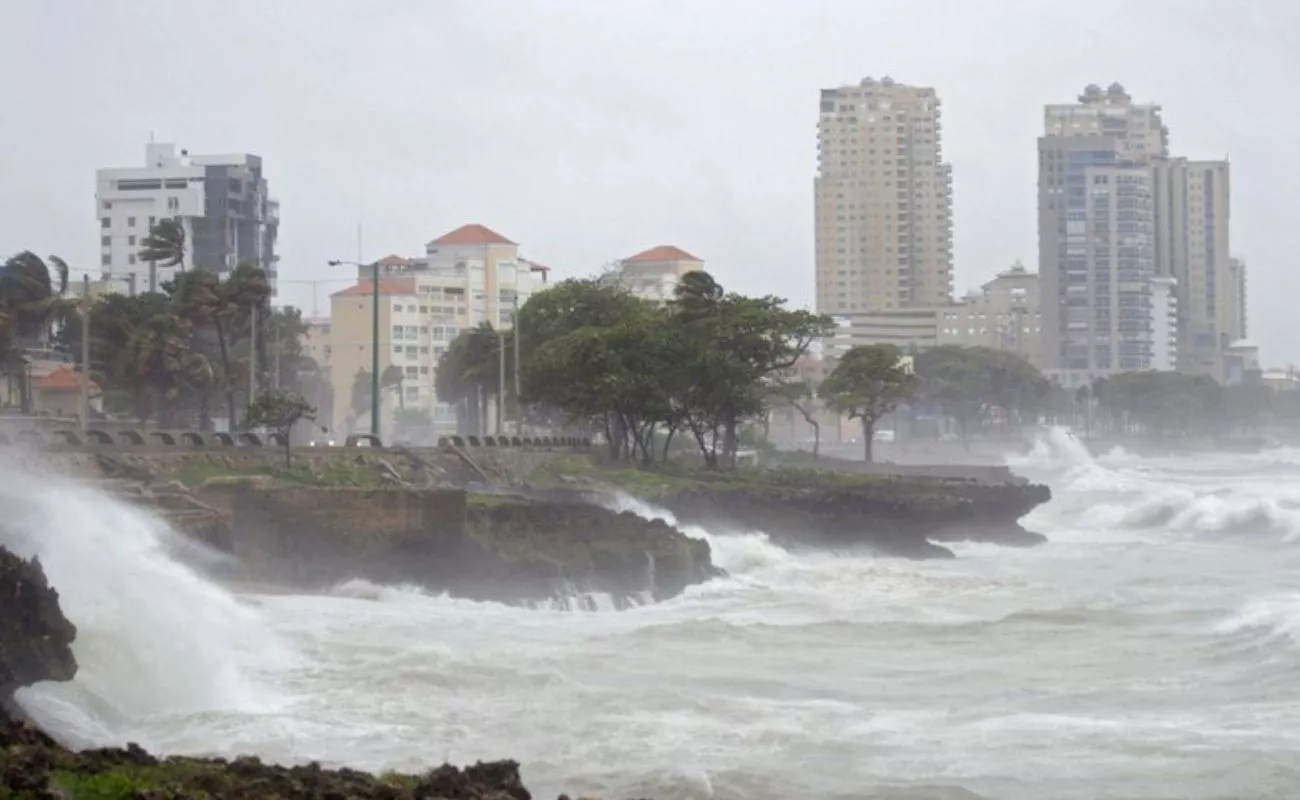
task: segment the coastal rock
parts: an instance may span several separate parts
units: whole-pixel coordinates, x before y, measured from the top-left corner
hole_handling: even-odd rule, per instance
[[[763,531],[780,544],[794,547],[863,548],[885,555],[913,558],[948,558],[953,552],[934,542],[983,541],[1015,546],[1038,544],[1046,538],[1025,530],[1018,520],[1050,497],[1050,488],[1017,480],[995,483],[979,480],[933,477],[847,474],[827,470],[781,469],[697,476],[690,480],[670,479],[657,486],[648,484],[638,495],[672,512],[679,521],[719,531]],[[592,490],[567,487],[551,491],[555,497],[596,497]]]
[[[664,599],[716,574],[707,542],[689,538],[664,523],[585,504],[544,502],[506,495],[471,495],[461,490],[268,488],[244,486],[232,500],[231,547],[248,578],[306,588],[326,588],[356,577],[386,584],[410,583],[472,599],[511,602],[539,601],[574,593],[605,592],[621,603],[644,598]]]
[[[50,586],[38,560],[24,560],[0,546],[0,721],[18,716],[12,702],[13,691],[40,681],[67,681],[75,676],[78,667],[70,647],[77,633],[75,626],[64,617],[58,603],[58,593]]]

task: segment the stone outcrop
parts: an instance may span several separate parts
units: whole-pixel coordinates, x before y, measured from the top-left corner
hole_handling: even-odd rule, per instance
[[[45,680],[62,681],[73,679],[78,667],[70,647],[76,635],[76,627],[64,617],[58,604],[58,593],[50,586],[38,561],[22,559],[0,546],[0,723],[17,714],[12,702],[14,690]]]
[[[666,524],[585,504],[544,502],[502,495],[472,495],[460,490],[364,489],[320,489],[305,487],[261,487],[249,485],[231,498],[231,549],[249,578],[308,588],[322,588],[355,577],[388,584],[411,583],[473,599],[513,602],[540,600],[583,591],[607,592],[617,599],[664,599],[715,574],[707,543],[687,537]]]
[[[700,525],[715,531],[762,531],[786,547],[863,548],[885,555],[915,558],[949,558],[953,552],[935,542],[982,541],[1012,546],[1032,545],[1045,541],[1045,536],[1025,530],[1019,519],[1050,498],[1050,488],[1018,480],[1001,483],[964,479],[851,475],[821,470],[784,469],[693,476],[689,481],[668,475],[659,485],[644,480],[639,487],[624,489],[672,512],[681,523]],[[544,494],[554,497],[583,498],[590,502],[608,502],[613,486],[596,478],[584,487],[552,489]]]

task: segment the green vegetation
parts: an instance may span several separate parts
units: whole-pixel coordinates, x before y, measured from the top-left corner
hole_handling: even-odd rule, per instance
[[[376,472],[353,458],[340,458],[334,457],[315,459],[310,463],[303,463],[303,459],[289,467],[268,463],[258,464],[226,463],[220,460],[205,460],[195,457],[183,459],[178,467],[159,476],[160,480],[177,481],[192,489],[213,478],[265,476],[281,483],[318,487],[348,487],[367,488],[381,485]]]
[[[871,462],[876,423],[882,416],[895,410],[899,403],[911,397],[916,389],[916,378],[901,362],[901,353],[893,345],[870,345],[850,348],[840,359],[835,368],[820,387],[820,392],[829,407],[861,422],[863,431],[865,460]]]
[[[830,318],[785,308],[785,301],[774,297],[752,298],[726,292],[707,272],[684,275],[672,301],[662,307],[633,296],[613,282],[601,279],[566,281],[531,298],[518,312],[521,396],[515,398],[512,380],[500,386],[501,347],[505,347],[506,375],[513,375],[514,331],[499,335],[487,326],[464,332],[441,358],[437,373],[439,399],[482,414],[480,397],[503,396],[507,407],[524,403],[535,421],[602,431],[613,458],[650,464],[666,456],[676,434],[690,435],[708,467],[735,466],[741,425],[765,416],[771,388],[780,383],[815,338],[830,332]]]
[[[282,390],[273,390],[260,394],[245,412],[244,425],[249,428],[267,427],[282,437],[285,456],[285,469],[292,469],[292,455],[291,436],[293,428],[298,422],[305,420],[314,423],[316,418],[316,408],[309,403],[299,394]]]
[[[269,310],[270,284],[263,269],[241,263],[223,278],[204,270],[184,271],[157,291],[134,295],[106,294],[89,305],[90,376],[101,387],[105,412],[171,427],[213,428],[213,410],[221,407],[233,426],[240,424],[238,398],[249,400],[250,359],[257,363],[256,384],[293,390],[319,404],[330,402],[330,392],[316,364],[302,354],[302,337],[306,329],[297,309]],[[18,386],[23,411],[32,408],[23,354],[28,350],[51,349],[65,352],[80,366],[83,318],[79,303],[65,297],[68,266],[54,256],[45,261],[26,251],[7,260],[0,274],[0,375]],[[141,243],[140,259],[153,265],[184,267],[184,230],[173,221],[164,218]],[[252,346],[256,319],[256,353]]]

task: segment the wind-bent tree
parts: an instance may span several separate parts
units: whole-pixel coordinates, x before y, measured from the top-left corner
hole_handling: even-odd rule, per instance
[[[802,380],[791,380],[777,384],[771,389],[771,396],[775,403],[786,405],[791,412],[797,412],[814,430],[813,459],[817,460],[819,456],[820,440],[820,424],[816,417],[814,403],[817,397],[816,391],[810,382]],[[793,435],[794,413],[790,414]]]
[[[258,427],[266,427],[279,434],[283,441],[286,468],[292,467],[292,451],[291,436],[293,427],[302,419],[315,423],[317,409],[309,403],[299,394],[282,390],[272,390],[260,394],[249,406],[245,413],[245,427],[250,429]]]
[[[820,386],[820,394],[830,407],[861,421],[864,440],[864,457],[867,462],[873,461],[873,443],[876,424],[881,417],[895,409],[899,404],[912,396],[916,387],[916,378],[901,364],[901,352],[894,345],[880,344],[853,347],[842,356],[833,371]]]
[[[178,220],[171,218],[163,218],[151,227],[149,234],[142,241],[138,257],[149,264],[149,287],[152,292],[157,286],[157,266],[171,267],[179,266],[183,272],[186,249],[186,234],[183,226]]]

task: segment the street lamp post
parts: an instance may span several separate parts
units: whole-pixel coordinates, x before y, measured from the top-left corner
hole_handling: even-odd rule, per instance
[[[362,264],[358,262],[337,260],[331,260],[327,263],[331,266],[354,266],[360,268],[369,267],[371,271],[372,293],[372,349],[371,400],[372,404],[370,433],[377,438],[380,436],[380,389],[379,360],[380,323],[379,306],[379,263]]]

